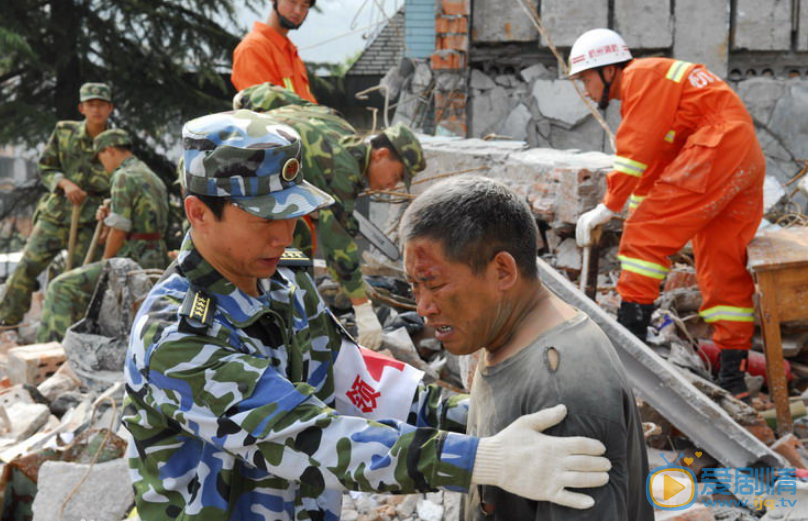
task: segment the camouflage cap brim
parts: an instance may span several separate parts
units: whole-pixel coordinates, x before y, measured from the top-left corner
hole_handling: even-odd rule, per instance
[[[265,219],[276,220],[291,219],[303,216],[325,207],[332,205],[335,201],[331,196],[306,181],[300,183],[280,191],[258,196],[231,196],[230,200],[240,208],[251,214]]]

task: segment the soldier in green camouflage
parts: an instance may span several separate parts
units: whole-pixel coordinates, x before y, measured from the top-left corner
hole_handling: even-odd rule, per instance
[[[301,139],[293,129],[250,111],[208,115],[187,123],[183,129],[185,209],[190,225],[178,258],[146,297],[135,318],[125,368],[126,393],[124,423],[131,434],[128,453],[138,513],[143,521],[178,519],[186,521],[256,520],[283,521],[339,520],[344,490],[422,492],[441,487],[465,492],[476,483],[504,484],[500,452],[532,455],[518,474],[538,486],[527,494],[533,500],[553,499],[566,483],[540,479],[547,467],[575,464],[575,474],[602,485],[604,472],[587,472],[608,465],[608,459],[569,454],[566,441],[537,433],[549,424],[542,412],[528,417],[489,440],[460,434],[466,423],[467,410],[465,394],[442,401],[440,387],[424,385],[421,371],[358,346],[342,329],[320,297],[306,269],[305,259],[288,251],[297,219],[334,202],[331,197],[303,180],[300,174]]]
[[[94,141],[94,150],[106,171],[112,173],[112,183],[110,208],[100,207],[96,215],[97,219],[104,222],[107,231],[103,259],[115,257],[127,257],[133,259],[144,269],[163,269],[168,263],[166,248],[162,235],[167,226],[168,206],[166,189],[162,180],[130,151],[131,139],[125,130],[113,129],[99,134]],[[37,342],[61,341],[67,329],[83,316],[103,269],[103,260],[64,273],[52,281],[47,290],[40,327],[37,333]]]
[[[49,192],[40,202],[35,219],[36,223],[24,250],[22,260],[6,283],[6,288],[0,312],[0,323],[14,325],[19,323],[30,306],[31,298],[37,276],[45,270],[56,255],[67,247],[73,205],[81,206],[76,245],[72,260],[74,266],[80,266],[93,235],[96,210],[109,193],[110,177],[95,157],[93,151],[93,139],[109,127],[108,119],[113,109],[110,86],[102,83],[84,83],[80,90],[79,112],[86,117],[83,121],[62,121],[58,122],[39,161],[39,168],[42,182]]]
[[[403,180],[408,187],[413,176],[425,168],[425,162],[419,141],[410,129],[402,124],[395,125],[368,140],[358,135],[357,131],[333,109],[308,103],[287,90],[265,83],[242,90],[234,99],[234,109],[244,108],[264,113],[296,130],[300,135],[304,144],[303,173],[307,181],[333,196],[336,202],[333,206],[320,212],[316,227],[318,243],[322,248],[329,272],[340,284],[352,302],[356,315],[360,344],[375,350],[381,345],[382,329],[364,289],[360,264],[360,256],[355,237],[360,229],[353,215],[356,199],[367,186],[373,189],[391,189]],[[295,245],[309,255],[313,253],[311,231],[302,221],[297,227]]]

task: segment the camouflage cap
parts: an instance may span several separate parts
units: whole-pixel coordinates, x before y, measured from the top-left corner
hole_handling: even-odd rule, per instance
[[[233,110],[245,109],[260,112],[266,112],[278,108],[291,105],[304,106],[314,105],[312,103],[299,97],[298,95],[291,91],[268,82],[246,88],[235,95],[233,99]]]
[[[80,102],[96,99],[98,99],[109,102],[112,102],[111,89],[107,83],[84,83],[80,88]]]
[[[404,181],[408,189],[413,177],[419,172],[426,168],[426,163],[421,145],[418,139],[409,127],[401,123],[399,123],[386,129],[382,132],[389,140],[405,167]]]
[[[93,142],[93,151],[96,155],[108,147],[127,146],[131,146],[132,141],[128,133],[122,129],[111,129],[100,133],[95,138]]]
[[[182,132],[183,139],[184,187],[191,194],[228,198],[243,210],[265,219],[289,219],[302,216],[333,203],[332,197],[303,180],[301,169],[302,142],[296,131],[266,115],[244,110],[233,112],[219,113],[198,118],[186,123]]]

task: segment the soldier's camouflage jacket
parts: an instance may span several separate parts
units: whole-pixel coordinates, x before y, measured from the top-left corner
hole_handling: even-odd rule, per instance
[[[370,145],[357,135],[357,131],[346,121],[329,108],[321,106],[287,106],[264,113],[297,130],[303,142],[303,173],[305,180],[334,197],[335,204],[319,211],[317,230],[318,245],[322,246],[325,259],[331,276],[339,282],[350,298],[362,298],[366,296],[363,286],[358,247],[354,238],[359,231],[358,224],[353,215],[356,199],[365,186],[365,174],[369,163]]]
[[[335,364],[357,353],[358,346],[345,340],[306,272],[281,267],[272,278],[259,281],[263,296],[257,299],[240,291],[211,267],[195,248],[187,235],[178,260],[151,291],[135,319],[125,369],[127,393],[124,421],[132,436],[129,448],[131,473],[136,492],[138,512],[144,521],[173,519],[214,521],[221,520],[339,520],[343,490],[414,492],[443,487],[461,491],[468,490],[478,439],[435,427],[464,431],[468,403],[463,394],[441,402],[438,388],[415,382],[403,409],[408,423],[393,419],[373,421],[337,412],[340,401],[335,398]],[[374,398],[373,391],[365,389],[366,397]]]
[[[57,186],[61,179],[65,178],[73,182],[89,194],[84,202],[80,216],[80,223],[95,223],[95,212],[109,193],[110,185],[110,176],[94,156],[93,139],[87,134],[85,121],[60,121],[51,135],[38,163],[41,180],[50,193],[45,196],[38,208],[38,218],[43,218],[58,224],[71,223],[72,204]]]
[[[124,160],[112,176],[111,200],[110,213],[105,220],[105,224],[119,230],[139,234],[165,234],[168,218],[168,202],[166,189],[162,180],[144,163],[133,156]],[[164,239],[146,240],[132,238],[124,243],[117,256],[133,258],[144,269],[154,268],[163,269],[167,263],[167,255]]]

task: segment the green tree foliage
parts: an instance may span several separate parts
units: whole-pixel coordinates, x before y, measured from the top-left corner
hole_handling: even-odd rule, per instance
[[[58,119],[81,119],[77,109],[79,86],[86,81],[103,81],[111,84],[116,108],[112,121],[139,137],[135,150],[176,192],[174,167],[163,155],[154,153],[176,139],[181,121],[204,114],[228,109],[233,90],[226,72],[230,67],[233,50],[241,38],[223,26],[237,27],[233,3],[240,1],[253,8],[260,0],[0,0],[0,144],[21,143],[33,146],[44,142]]]

